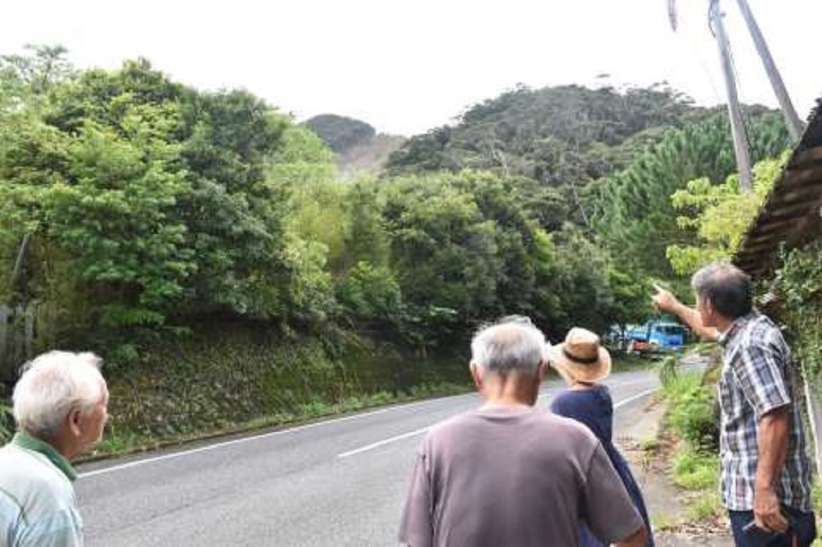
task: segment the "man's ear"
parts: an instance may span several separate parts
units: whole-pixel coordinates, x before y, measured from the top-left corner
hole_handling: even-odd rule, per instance
[[[715,313],[715,309],[713,304],[710,298],[705,297],[704,299],[703,297],[703,306],[708,314],[709,315],[714,315]]]
[[[478,391],[482,391],[482,373],[480,369],[475,362],[471,362],[470,367],[471,375],[474,383]]]
[[[82,432],[81,423],[82,415],[80,409],[74,408],[68,414],[66,418],[66,422],[69,428],[73,435],[79,437]]]

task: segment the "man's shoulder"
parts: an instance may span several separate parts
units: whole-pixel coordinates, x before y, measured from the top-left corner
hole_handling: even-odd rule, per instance
[[[757,314],[747,323],[745,331],[740,341],[739,347],[745,349],[753,349],[757,348],[784,351],[789,349],[786,341],[779,326],[768,317],[762,314]]]
[[[0,488],[9,496],[16,498],[21,505],[35,503],[39,506],[61,506],[67,503],[73,503],[73,488],[71,484],[53,464],[46,457],[34,452],[11,445],[7,445],[0,449]]]
[[[747,344],[756,342],[764,338],[772,336],[777,336],[781,337],[781,330],[768,316],[757,312],[752,312],[745,322],[740,338],[743,341]]]
[[[542,432],[546,437],[553,437],[560,436],[568,440],[594,446],[599,442],[595,435],[585,426],[575,420],[558,415],[548,410],[536,408],[532,410],[504,417],[512,427],[522,427]],[[473,410],[459,414],[432,427],[429,431],[427,437],[429,441],[435,441],[441,438],[452,437],[468,430],[475,430],[479,428],[488,427],[500,417],[493,413]]]
[[[726,357],[733,361],[740,356],[742,352],[758,348],[767,349],[775,349],[781,351],[788,349],[788,347],[781,330],[767,315],[754,312],[746,317],[742,326],[737,333],[726,347]]]

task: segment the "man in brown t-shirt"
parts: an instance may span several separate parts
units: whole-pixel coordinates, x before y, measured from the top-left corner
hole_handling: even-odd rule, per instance
[[[414,547],[517,547],[544,546],[571,547],[579,545],[579,524],[582,520],[601,541],[625,547],[644,546],[646,535],[644,524],[597,438],[579,423],[534,408],[545,369],[544,335],[526,320],[508,319],[479,331],[472,343],[471,373],[485,404],[478,409],[455,417],[434,427],[420,446],[400,530],[400,543]]]

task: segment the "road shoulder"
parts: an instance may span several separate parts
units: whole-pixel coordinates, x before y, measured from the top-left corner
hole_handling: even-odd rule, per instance
[[[665,417],[665,403],[655,397],[634,413],[628,425],[616,434],[615,443],[628,461],[643,493],[653,526],[657,547],[683,547],[696,546],[733,547],[733,542],[723,519],[695,522],[689,510],[692,494],[676,486],[671,479],[672,454],[677,450],[676,441],[666,434],[662,427]]]

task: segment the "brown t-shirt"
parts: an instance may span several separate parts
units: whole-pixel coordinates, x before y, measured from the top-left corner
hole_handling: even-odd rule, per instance
[[[468,412],[437,425],[428,433],[419,450],[400,530],[400,542],[415,547],[517,547],[542,546],[571,547],[579,545],[579,521],[585,521],[592,532],[606,544],[626,538],[640,528],[643,522],[599,441],[587,428],[571,420],[537,409],[495,408]]]

